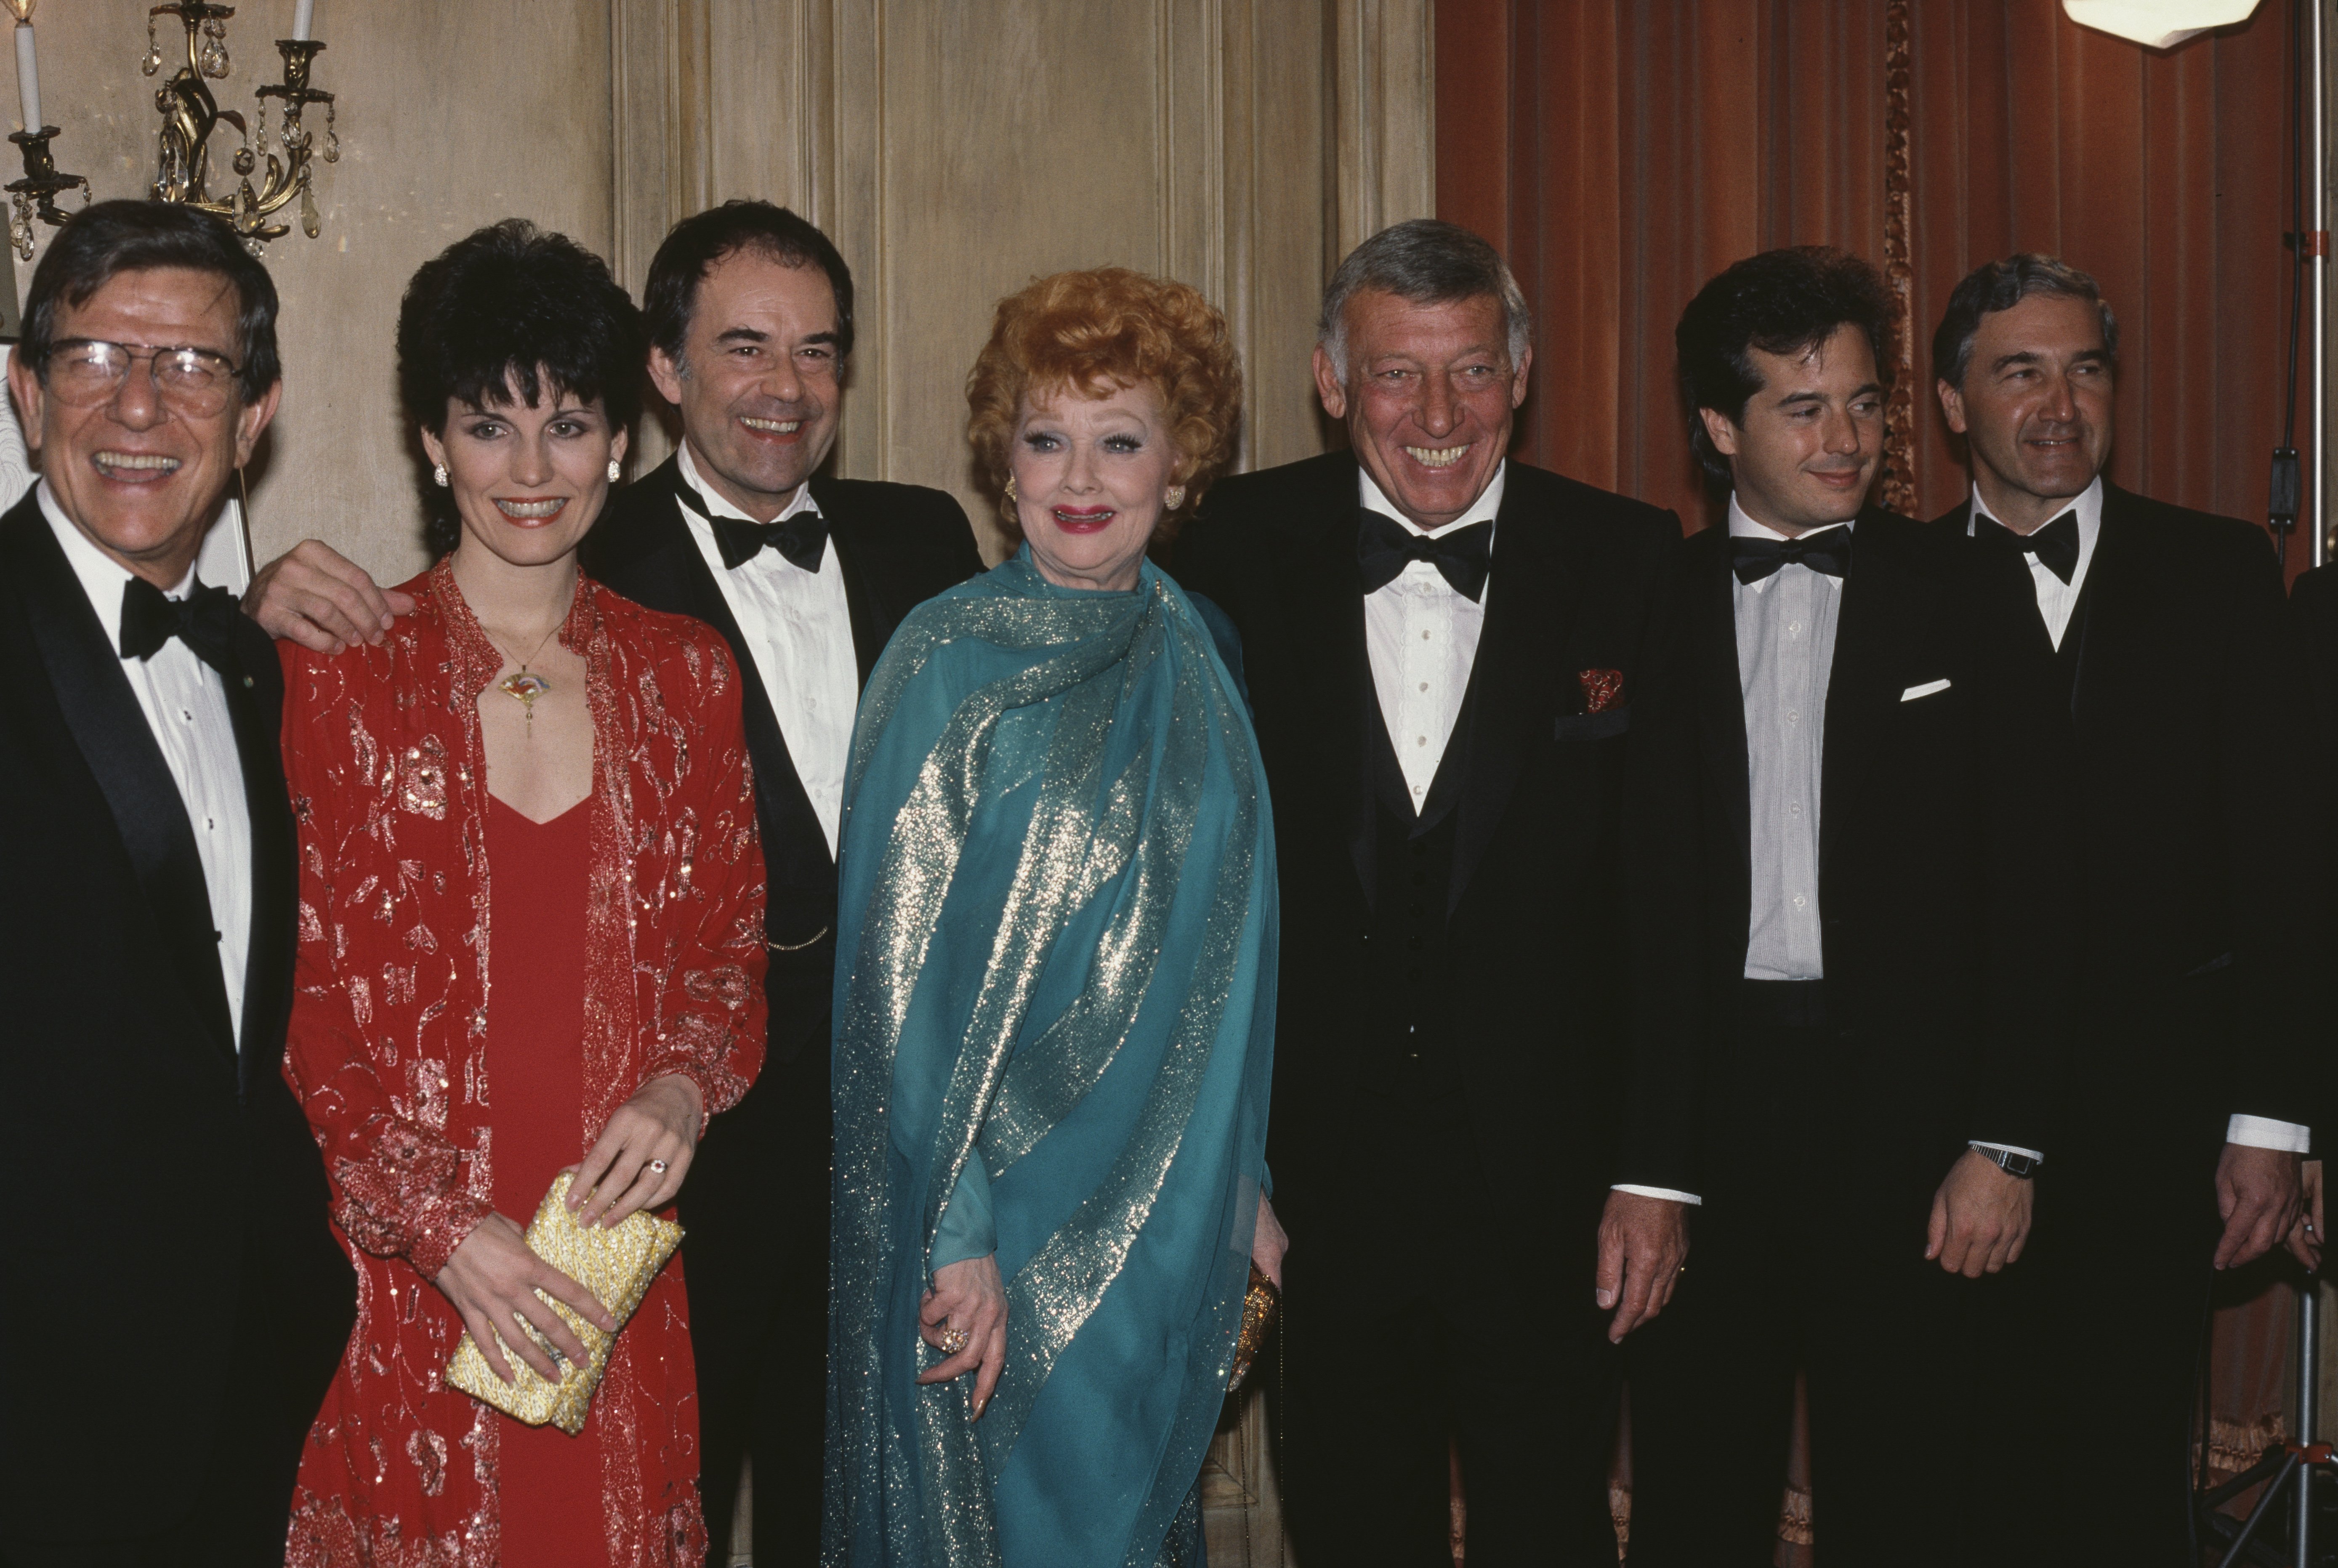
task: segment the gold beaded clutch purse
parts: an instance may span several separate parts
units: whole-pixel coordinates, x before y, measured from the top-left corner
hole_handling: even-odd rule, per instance
[[[1227,1391],[1230,1396],[1240,1390],[1259,1352],[1274,1326],[1281,1304],[1281,1291],[1253,1261],[1251,1266],[1244,1302],[1243,1316]]]
[[[683,1238],[682,1227],[640,1210],[614,1228],[581,1227],[565,1202],[572,1177],[565,1172],[553,1182],[524,1237],[530,1250],[585,1287],[615,1316],[620,1332]],[[506,1385],[491,1369],[471,1336],[466,1331],[447,1366],[445,1382],[529,1426],[555,1424],[573,1437],[583,1430],[592,1397],[604,1372],[614,1336],[583,1319],[567,1306],[537,1290],[536,1294],[565,1320],[589,1353],[586,1364],[571,1364],[531,1328],[527,1334],[564,1373],[557,1383],[545,1380],[504,1344],[501,1326],[495,1332],[516,1381]]]

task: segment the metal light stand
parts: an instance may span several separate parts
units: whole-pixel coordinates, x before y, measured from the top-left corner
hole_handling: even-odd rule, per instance
[[[2311,236],[2298,237],[2308,248],[2310,319],[2310,359],[2309,402],[2313,458],[2306,475],[2307,517],[2311,524],[2310,564],[2318,567],[2333,557],[2327,502],[2327,324],[2326,312],[2330,259],[2329,165],[2326,110],[2327,75],[2324,0],[2295,0],[2305,7],[2307,88],[2304,106],[2308,127],[2308,154],[2313,174],[2309,188],[2308,220]]]
[[[2219,1568],[2235,1568],[2244,1561],[2274,1565],[2283,1560],[2262,1549],[2250,1554],[2258,1532],[2282,1504],[2285,1491],[2294,1514],[2291,1562],[2294,1568],[2313,1568],[2313,1475],[2338,1466],[2338,1449],[2313,1436],[2318,1427],[2318,1380],[2320,1341],[2318,1328],[2319,1275],[2306,1274],[2299,1290],[2297,1353],[2298,1380],[2296,1438],[2268,1449],[2256,1465],[2197,1498],[2204,1519],[2221,1534],[2232,1524],[2213,1512],[2224,1503],[2263,1482],[2266,1488],[2219,1562]]]

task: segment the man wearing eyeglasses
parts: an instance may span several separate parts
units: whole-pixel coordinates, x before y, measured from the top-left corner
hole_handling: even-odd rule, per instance
[[[1,1136],[19,1186],[0,1217],[0,1556],[8,1568],[280,1563],[300,1451],[353,1320],[354,1279],[326,1223],[327,1181],[301,1112],[280,1074],[290,995],[296,895],[294,830],[278,754],[280,668],[267,637],[193,570],[201,542],[280,399],[273,284],[222,221],[183,207],[125,200],[90,206],[61,229],[34,274],[8,380],[44,476],[0,521],[0,882]]]

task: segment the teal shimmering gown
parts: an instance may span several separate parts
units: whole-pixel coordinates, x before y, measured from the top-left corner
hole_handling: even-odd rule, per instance
[[[1254,736],[1233,677],[1191,602],[1148,563],[1133,593],[1076,592],[1046,583],[1024,554],[913,612],[877,666],[859,715],[841,841],[834,1053],[836,1132],[825,1560],[830,1568],[1139,1568],[1200,1558],[1194,1485],[1222,1402],[1240,1322],[1263,1163],[1272,1035],[1277,914],[1271,816]],[[918,1312],[943,1210],[968,1184],[983,1189],[1009,1310],[1007,1368],[982,1420],[969,1419],[970,1378],[919,1388],[916,1374],[941,1358],[918,1338]]]

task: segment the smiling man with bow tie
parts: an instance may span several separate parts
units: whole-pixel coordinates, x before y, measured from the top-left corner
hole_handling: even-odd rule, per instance
[[[1895,323],[1890,291],[1870,265],[1838,251],[1805,248],[1757,254],[1711,280],[1684,311],[1675,338],[1694,446],[1715,487],[1729,486],[1728,524],[1690,540],[1674,580],[1636,720],[1626,855],[1634,893],[1645,1098],[1674,1093],[1697,1106],[1695,1259],[1667,1314],[1632,1342],[1633,1568],[1769,1562],[1786,1476],[1795,1371],[1807,1376],[1814,1531],[1827,1562],[1946,1567],[1975,1561],[1976,1323],[1985,1279],[2022,1257],[2034,1171],[2053,1142],[2045,1117],[2070,968],[2062,953],[2068,856],[2035,824],[2067,807],[2060,730],[2040,653],[2022,635],[2027,584],[2011,561],[1865,504],[1882,463],[1886,388],[1879,370]]]
[[[283,680],[270,642],[193,570],[201,542],[280,399],[274,285],[222,220],[186,207],[121,200],[87,207],[60,230],[34,275],[8,379],[43,478],[0,522],[0,969],[7,1021],[0,1029],[0,1132],[28,1185],[0,1217],[0,1556],[16,1568],[153,1568],[281,1562],[299,1457],[352,1325],[356,1280],[327,1223],[327,1174],[281,1070],[292,987],[297,894],[294,829],[278,745]]]
[[[1221,482],[1178,544],[1177,574],[1237,620],[1275,812],[1283,915],[1271,1162],[1288,1232],[1280,1463],[1295,1549],[1306,1561],[1364,1567],[1450,1563],[1449,1442],[1459,1440],[1472,1563],[1616,1562],[1605,1485],[1615,1420],[1617,1338],[1661,1308],[1684,1251],[1673,1099],[1631,1116],[1623,897],[1615,848],[1639,651],[1665,564],[1679,546],[1676,517],[1507,457],[1532,357],[1528,304],[1494,248],[1457,227],[1423,219],[1382,230],[1343,261],[1325,294],[1313,368],[1322,407],[1347,426],[1351,449]]]
[[[2134,495],[2102,478],[2114,426],[2117,322],[2090,277],[2050,257],[2019,255],[1979,267],[1957,286],[1932,344],[1938,394],[1950,427],[1968,441],[1973,492],[1935,524],[2025,564],[2036,598],[2028,634],[2054,660],[2056,694],[2075,729],[2080,797],[2056,831],[2078,851],[2085,895],[2068,952],[2083,976],[2060,1143],[2040,1185],[2034,1293],[2007,1327],[2008,1356],[2045,1352],[2017,1382],[2047,1391],[2038,1429],[2119,1433],[2119,1445],[2073,1444],[2029,1502],[2066,1534],[2040,1544],[2040,1556],[2149,1565],[2186,1561],[2185,1474],[2196,1362],[2212,1272],[2250,1261],[2286,1232],[2298,1212],[2298,1158],[2309,1146],[2313,1063],[2327,1047],[2315,1004],[2323,957],[2313,944],[2311,865],[2278,828],[2284,808],[2306,800],[2301,751],[2309,721],[2284,639],[2281,571],[2261,529]]]

